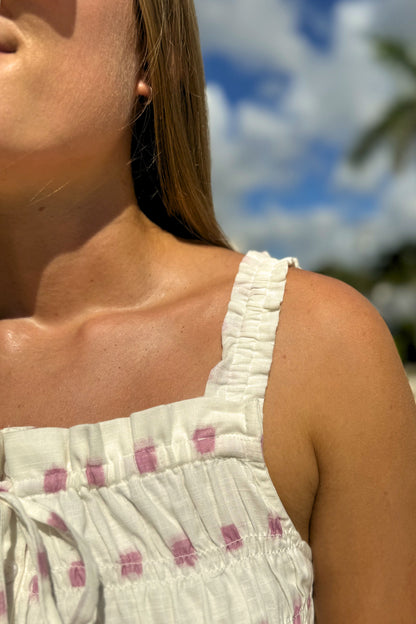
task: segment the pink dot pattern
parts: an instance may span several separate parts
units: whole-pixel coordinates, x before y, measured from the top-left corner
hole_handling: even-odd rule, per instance
[[[235,524],[232,524],[221,527],[221,531],[226,545],[226,549],[229,551],[236,550],[242,547],[243,541]]]
[[[6,596],[5,591],[1,590],[0,593],[0,615],[2,616],[7,614],[7,600]]]
[[[85,567],[83,561],[75,561],[71,563],[69,571],[69,576],[72,587],[84,587],[86,583],[86,576]]]
[[[52,511],[47,521],[50,526],[63,532],[67,532],[68,528],[63,520],[59,515]]]
[[[86,474],[88,482],[91,485],[99,487],[103,487],[106,485],[105,478],[104,469],[102,463],[88,462],[86,469]]]
[[[185,538],[175,542],[172,546],[171,550],[175,560],[175,563],[180,566],[187,565],[191,567],[195,566],[198,559],[196,552],[189,538]]]
[[[301,601],[296,601],[294,605],[294,611],[293,620],[293,624],[302,624],[301,619]]]
[[[66,490],[67,472],[64,468],[53,468],[45,472],[44,479],[44,489],[45,493],[55,493],[62,490]]]
[[[16,477],[22,476],[22,484],[15,489],[26,498],[24,508],[33,523],[49,523],[28,536],[34,539],[28,543],[34,556],[33,568],[27,576],[22,569],[16,578],[23,576],[26,600],[50,600],[61,578],[67,598],[61,604],[67,618],[79,611],[87,612],[89,592],[89,560],[98,573],[101,586],[97,605],[91,603],[91,612],[97,606],[105,618],[106,586],[111,593],[111,610],[124,610],[126,599],[131,598],[132,607],[125,617],[137,618],[148,587],[157,585],[163,594],[169,580],[189,585],[196,573],[207,580],[219,571],[212,569],[212,557],[227,560],[249,600],[250,589],[262,588],[262,599],[251,614],[254,624],[272,624],[272,613],[279,614],[286,624],[306,622],[313,576],[308,553],[299,552],[298,539],[281,504],[265,505],[267,482],[246,488],[255,484],[264,445],[258,396],[267,383],[267,365],[250,359],[248,376],[243,371],[246,352],[257,338],[262,306],[267,309],[268,347],[274,337],[275,328],[270,315],[273,306],[280,305],[280,290],[269,297],[262,276],[260,286],[251,278],[261,274],[253,260],[253,276],[242,275],[235,290],[247,291],[247,304],[253,302],[253,335],[242,336],[242,358],[234,358],[233,338],[246,329],[245,317],[240,325],[239,313],[229,316],[229,330],[223,367],[217,367],[207,394],[210,400],[155,410],[156,423],[150,423],[144,413],[107,423],[74,428],[65,433],[57,428],[48,433],[48,453],[42,452],[42,431],[27,440],[11,435],[9,453],[21,443],[21,463],[10,462],[10,474],[0,488],[7,492]],[[177,603],[178,619],[198,601],[198,588],[195,583],[188,602]],[[222,589],[215,599],[220,611],[234,588],[224,580]],[[270,579],[270,562],[259,556],[259,543],[276,561],[276,579]],[[202,542],[188,527],[192,519],[205,527]],[[234,606],[231,594],[230,616],[240,617],[244,604]],[[241,398],[241,387],[257,399],[248,406]],[[8,584],[2,596],[11,612]],[[42,605],[30,604],[35,620]],[[255,569],[249,564],[253,557],[257,557]],[[280,557],[290,548],[291,558]],[[162,614],[164,604],[155,607]],[[40,507],[33,501],[38,495]],[[236,404],[227,403],[234,396]],[[48,548],[42,544],[42,534]]]
[[[128,576],[132,575],[141,576],[143,572],[142,557],[141,553],[138,551],[132,551],[125,554],[120,554],[121,572],[122,576]]]
[[[49,573],[49,567],[47,555],[46,551],[42,551],[38,552],[37,556],[38,560],[38,566],[42,577],[47,577]]]
[[[30,597],[33,600],[37,600],[39,597],[39,591],[38,576],[34,575],[31,580],[29,585]]]
[[[215,448],[215,437],[216,433],[214,427],[205,427],[207,428],[196,429],[193,436],[193,440],[198,453],[203,454],[207,453],[214,452]]]
[[[155,472],[157,469],[157,459],[156,450],[154,445],[150,445],[142,447],[136,448],[135,453],[135,459],[136,465],[138,469],[141,474]]]
[[[280,517],[278,516],[269,515],[268,522],[269,520],[269,529],[272,537],[282,537],[283,533],[283,530]]]

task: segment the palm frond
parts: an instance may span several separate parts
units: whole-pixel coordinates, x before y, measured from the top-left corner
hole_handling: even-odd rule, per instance
[[[392,137],[392,147],[393,151],[392,155],[393,159],[393,167],[394,171],[399,172],[406,164],[412,154],[412,148],[416,147],[416,102],[413,114],[410,113],[406,116],[404,116]]]
[[[406,72],[411,74],[412,78],[416,80],[416,60],[411,54],[404,43],[394,39],[385,38],[380,36],[373,36],[372,40],[379,58],[381,60],[396,66]]]
[[[383,141],[388,140],[394,141],[401,132],[399,129],[403,127],[407,124],[409,128],[413,127],[414,119],[416,115],[416,98],[412,97],[397,102],[391,107],[387,111],[377,123],[363,134],[352,148],[347,156],[349,163],[354,166],[359,166],[368,158]],[[398,143],[405,144],[405,139],[402,137]],[[413,130],[413,137],[415,136]]]

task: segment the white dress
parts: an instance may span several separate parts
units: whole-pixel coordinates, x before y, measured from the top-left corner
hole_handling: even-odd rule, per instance
[[[4,565],[0,567],[0,622],[42,624],[313,624],[313,567],[310,547],[300,536],[284,508],[270,478],[262,453],[262,424],[263,404],[288,268],[298,262],[294,259],[274,260],[265,253],[249,252],[240,264],[223,327],[223,359],[211,372],[204,396],[137,412],[123,418],[65,428],[26,427],[2,429],[0,439],[1,480],[0,485],[1,541]]]

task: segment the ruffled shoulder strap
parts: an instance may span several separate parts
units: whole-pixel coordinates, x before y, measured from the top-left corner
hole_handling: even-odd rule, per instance
[[[251,251],[242,259],[234,284],[222,332],[223,353],[221,362],[212,370],[207,385],[205,395],[222,397],[227,400],[240,401],[251,399],[264,399],[270,371],[281,306],[283,300],[288,270],[290,266],[300,267],[296,258],[285,258],[281,260],[272,259],[266,251],[262,253]]]

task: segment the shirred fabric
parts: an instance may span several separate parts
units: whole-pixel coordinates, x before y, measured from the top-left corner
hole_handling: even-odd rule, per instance
[[[204,396],[144,410],[119,419],[64,428],[11,427],[1,430],[0,455],[3,476],[0,485],[0,505],[3,564],[0,568],[0,622],[40,624],[314,624],[312,550],[301,538],[286,512],[271,481],[262,453],[263,404],[288,268],[298,265],[296,258],[272,259],[267,253],[249,252],[240,263],[223,328],[223,359],[211,372]]]

